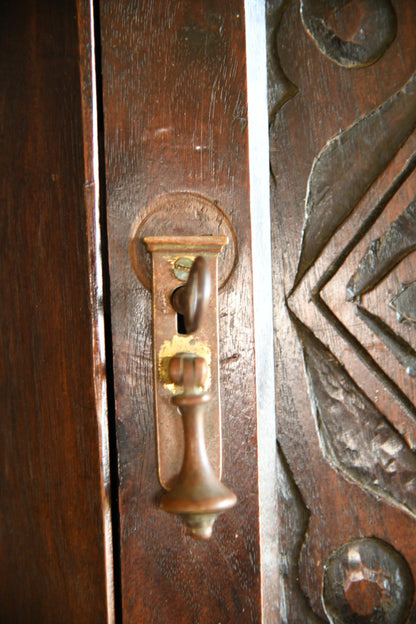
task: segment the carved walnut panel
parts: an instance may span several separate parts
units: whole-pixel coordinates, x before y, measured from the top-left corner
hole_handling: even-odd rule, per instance
[[[278,427],[281,573],[280,622],[386,623],[416,622],[413,581],[416,576],[416,281],[416,38],[416,4],[407,1],[369,0],[275,0],[268,2],[268,52],[275,335]]]

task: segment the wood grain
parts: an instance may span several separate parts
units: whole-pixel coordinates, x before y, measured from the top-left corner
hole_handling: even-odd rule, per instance
[[[124,622],[192,623],[201,622],[260,622],[259,541],[254,364],[249,210],[244,12],[241,0],[224,3],[216,0],[132,3],[125,0],[115,3],[106,0],[101,3],[107,196],[115,386],[120,473],[121,559]],[[196,543],[185,536],[178,522],[159,509],[153,406],[151,296],[139,283],[127,256],[131,226],[158,194],[188,190],[200,193],[218,202],[231,220],[238,236],[239,260],[234,274],[219,295],[220,343],[220,375],[223,427],[223,481],[238,495],[238,505],[217,520],[212,538],[206,543]]]
[[[388,543],[405,558],[416,579],[415,521],[410,515],[366,491],[363,483],[354,483],[345,466],[334,467],[325,456],[308,390],[301,347],[288,313],[286,302],[294,282],[302,246],[302,230],[312,211],[307,211],[308,181],[319,154],[337,135],[342,149],[342,133],[395,96],[415,73],[416,49],[413,33],[416,17],[415,7],[403,1],[392,2],[397,18],[397,36],[378,61],[364,69],[350,70],[337,65],[320,52],[303,27],[298,2],[289,4],[280,23],[276,47],[283,72],[299,88],[298,93],[280,109],[271,128],[271,167],[274,183],[272,187],[272,231],[274,262],[274,309],[276,333],[278,439],[303,503],[310,513],[308,529],[299,559],[299,584],[316,616],[326,622],[321,597],[324,566],[333,552],[345,543],[361,537],[376,537]],[[342,397],[342,384],[347,392],[350,378],[398,433],[409,454],[416,444],[416,432],[413,411],[393,395],[389,386],[377,375],[370,359],[366,362],[356,347],[358,343],[407,398],[409,406],[415,406],[415,383],[384,343],[357,317],[354,304],[347,300],[347,284],[372,241],[382,236],[415,197],[416,177],[413,170],[394,186],[415,152],[415,135],[410,123],[407,140],[383,163],[391,142],[379,151],[369,139],[369,153],[379,169],[363,197],[354,199],[351,212],[343,224],[335,219],[329,236],[325,225],[347,196],[342,192],[336,201],[330,198],[355,168],[348,193],[354,194],[365,181],[368,159],[361,161],[364,152],[356,147],[368,135],[362,131],[356,145],[351,144],[337,166],[335,157],[327,152],[326,173],[334,176],[316,202],[328,200],[324,218],[316,220],[317,230],[310,241],[325,240],[287,303],[321,343],[329,348],[321,362],[339,361],[349,376],[340,377],[338,390],[331,386],[334,397],[321,407],[325,419],[332,418],[338,443],[348,419],[335,413],[336,397]],[[363,296],[362,305],[381,318],[414,349],[414,326],[410,323],[400,325],[389,303],[404,282],[414,280],[414,254],[408,256],[374,289]],[[302,621],[304,606],[289,593],[282,594],[285,612],[282,622]],[[357,402],[350,412],[357,418],[359,434],[370,414],[369,404]],[[359,453],[366,462],[382,459],[372,436],[369,450],[359,443]],[[292,524],[281,507],[282,544],[286,542],[285,526]],[[380,210],[376,218],[369,221],[366,232],[359,230],[380,202]],[[400,116],[388,121],[380,131],[386,137]],[[343,22],[344,31],[354,27],[354,18]],[[337,270],[331,270],[332,263],[343,254]],[[295,523],[300,514],[287,508]],[[354,246],[347,244],[360,231]],[[316,368],[316,355],[307,364]],[[414,606],[409,622],[416,621]],[[398,495],[400,486],[397,482],[393,487]],[[341,453],[344,462],[347,458],[345,449]],[[350,333],[340,332],[340,324]]]
[[[1,108],[2,126],[0,163],[2,175],[0,224],[1,244],[0,374],[2,462],[0,478],[1,498],[0,545],[1,558],[0,621],[12,624],[33,622],[102,624],[107,621],[106,538],[104,532],[103,511],[108,486],[102,473],[101,432],[105,412],[99,413],[101,397],[93,389],[103,383],[103,366],[94,381],[93,371],[98,369],[97,339],[93,350],[93,308],[98,306],[89,293],[96,285],[90,269],[89,241],[94,237],[92,217],[93,199],[87,197],[94,181],[85,176],[91,165],[83,161],[91,150],[84,150],[84,131],[88,116],[81,106],[82,100],[76,2],[37,1],[2,4],[0,75],[2,87]],[[84,98],[90,98],[91,85],[84,70]],[[84,36],[89,37],[88,23],[84,23]],[[88,52],[88,45],[84,40],[84,52]],[[85,13],[80,22],[90,19]]]

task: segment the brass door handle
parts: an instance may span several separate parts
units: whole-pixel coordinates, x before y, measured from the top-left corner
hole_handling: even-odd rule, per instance
[[[178,407],[183,421],[185,448],[182,466],[173,488],[163,496],[161,506],[165,511],[181,515],[192,536],[201,539],[208,539],[212,533],[212,526],[218,514],[234,506],[237,500],[235,494],[219,481],[212,468],[206,451],[204,424],[205,405],[211,400],[210,394],[202,391],[207,375],[207,365],[204,359],[191,353],[179,353],[170,359],[169,368],[170,379],[178,386],[183,386],[183,393],[174,396],[171,400],[172,404]]]
[[[192,263],[186,285],[177,288],[172,292],[171,301],[173,306],[177,313],[183,315],[186,333],[191,333],[197,330],[199,326],[210,297],[211,285],[210,273],[206,261],[203,256],[198,256]]]
[[[201,236],[159,237],[144,237],[144,242],[152,255],[153,279],[153,336],[155,399],[159,479],[166,492],[162,497],[161,508],[168,512],[178,514],[187,526],[189,534],[198,539],[210,538],[213,524],[218,514],[234,505],[237,497],[221,482],[221,430],[218,358],[217,262],[219,254],[228,241],[226,236]],[[185,332],[180,326],[178,314],[183,316]],[[177,268],[188,266],[189,276],[183,271]]]

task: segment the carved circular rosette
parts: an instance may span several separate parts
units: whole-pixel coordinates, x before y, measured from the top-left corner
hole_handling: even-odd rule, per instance
[[[345,544],[333,553],[326,563],[324,574],[322,596],[325,612],[331,624],[406,624],[413,601],[414,591],[414,581],[408,564],[402,555],[386,542],[375,538],[363,538]]]

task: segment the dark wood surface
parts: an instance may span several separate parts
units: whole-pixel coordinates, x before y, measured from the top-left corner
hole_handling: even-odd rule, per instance
[[[0,78],[2,94],[0,250],[1,432],[0,621],[8,624],[84,622],[101,624],[107,621],[106,568],[103,510],[108,510],[100,456],[103,440],[99,429],[105,414],[100,406],[101,396],[94,393],[104,380],[94,323],[97,318],[97,301],[90,296],[96,285],[95,272],[89,269],[94,237],[93,215],[94,201],[90,146],[84,150],[84,140],[91,141],[88,101],[91,92],[87,56],[83,67],[84,109],[82,101],[76,2],[27,1],[2,4]],[[83,53],[88,55],[90,33],[86,8],[81,8],[80,19]]]
[[[243,1],[225,3],[219,1],[130,3],[105,1],[101,3],[101,20],[106,174],[116,409],[120,472],[120,548],[124,622],[192,623],[213,622],[260,622],[259,544],[255,396],[248,178],[245,46]],[[153,404],[151,296],[136,278],[128,256],[130,229],[157,195],[174,191],[195,191],[217,202],[230,218],[237,233],[239,254],[236,270],[219,295],[220,375],[223,422],[223,480],[238,496],[237,506],[217,519],[212,539],[204,543],[187,538],[179,521],[159,509]],[[182,215],[172,214],[173,233],[180,233]],[[187,234],[207,233],[190,229],[188,215],[183,224]]]
[[[271,80],[280,85],[271,94],[271,157],[276,351],[277,423],[281,465],[279,470],[281,578],[280,617],[282,622],[345,622],[349,611],[362,622],[373,622],[372,607],[383,602],[385,622],[416,622],[415,608],[406,620],[413,602],[416,573],[415,508],[416,389],[413,368],[416,341],[414,321],[400,322],[390,303],[415,276],[415,224],[413,200],[416,193],[414,72],[416,68],[415,5],[404,1],[372,3],[324,3],[302,0],[303,20],[298,2],[270,2],[269,53],[272,57]],[[391,585],[392,570],[403,569],[403,593],[381,597],[380,586],[361,571],[375,564]],[[352,44],[365,34],[368,39],[360,50],[367,66],[357,65]],[[373,22],[377,11],[383,13],[386,41],[369,41],[384,31]],[[321,39],[324,25],[332,27],[339,39],[325,42]],[[403,610],[396,621],[393,611],[402,600]],[[412,319],[410,308],[404,305],[403,316]],[[381,54],[373,59],[375,47]]]
[[[189,623],[261,622],[256,427],[249,203],[244,19],[243,2],[131,2],[103,0],[100,8],[104,111],[105,158],[117,439],[118,443],[121,583],[123,622]],[[348,3],[277,0],[269,4],[272,221],[278,442],[280,583],[279,624],[339,622],[349,616],[371,624],[373,607],[382,606],[385,624],[415,624],[414,583],[416,576],[416,428],[414,275],[415,261],[416,44],[414,38],[416,7],[406,0]],[[1,431],[2,447],[0,548],[1,560],[0,620],[6,622],[111,622],[111,551],[100,281],[96,232],[96,172],[93,167],[91,40],[87,2],[38,2],[6,4],[1,21],[2,146],[1,277]],[[223,481],[238,495],[238,505],[217,520],[212,538],[203,544],[185,536],[181,522],[159,509],[153,404],[151,296],[138,280],[128,257],[132,223],[145,215],[157,196],[178,191],[200,192],[223,208],[237,234],[239,262],[219,295],[220,378],[223,425]],[[190,207],[184,220],[172,209],[172,230],[153,234],[190,233],[198,212]],[[326,39],[317,23],[338,35]],[[210,214],[202,224],[222,225]]]

